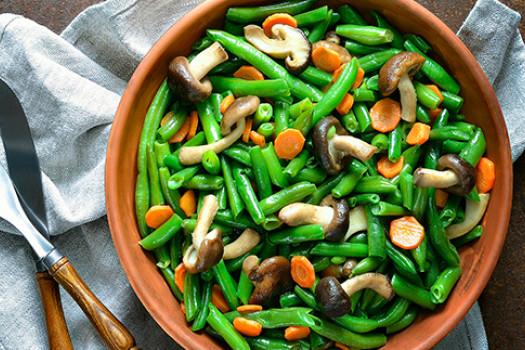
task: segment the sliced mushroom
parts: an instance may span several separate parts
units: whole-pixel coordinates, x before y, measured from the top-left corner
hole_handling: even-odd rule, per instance
[[[337,35],[336,31],[332,30],[331,31],[327,31],[324,37],[324,40],[331,42],[337,45],[340,45],[341,43],[340,37]]]
[[[259,233],[252,229],[248,228],[243,231],[243,232],[236,240],[230,243],[224,247],[224,251],[223,258],[225,260],[233,259],[241,256],[247,253],[253,249],[260,241],[260,237]]]
[[[318,162],[320,163],[328,174],[333,175],[337,174],[342,171],[345,166],[351,161],[353,157],[363,161],[367,161],[373,156],[378,147],[373,146],[358,138],[351,136],[341,124],[338,119],[332,116],[328,116],[320,120],[315,126],[313,134],[313,142]],[[335,134],[330,138],[328,138],[328,133],[331,127],[335,127]]]
[[[259,50],[274,58],[281,59],[285,59],[286,68],[291,72],[295,74],[299,74],[307,68],[309,62],[312,49],[311,43],[301,29],[295,28],[287,25],[277,24],[272,27],[272,38],[267,37],[261,27],[254,25],[248,25],[244,27],[244,33],[246,40]]]
[[[290,291],[293,287],[293,280],[291,276],[291,266],[289,260],[281,256],[275,256],[262,261],[260,265],[257,264],[258,260],[257,256],[248,256],[243,263],[243,271],[246,275],[253,283],[256,286],[249,300],[249,304],[258,304],[260,305],[273,303],[275,297],[285,292]]]
[[[192,235],[192,245],[186,251],[183,257],[183,262],[185,267],[188,272],[193,274],[207,271],[221,260],[223,255],[224,247],[222,239],[222,233],[218,228],[208,232],[218,209],[218,199],[213,195],[207,195],[203,200],[201,211],[199,212],[195,229]]]
[[[479,203],[466,197],[465,220],[460,223],[451,225],[446,228],[447,236],[450,240],[461,236],[471,231],[481,220],[486,210],[489,201],[490,195],[489,193],[479,195],[480,199]]]
[[[326,240],[334,242],[341,241],[348,228],[348,220],[349,207],[347,201],[343,199],[336,200],[332,195],[328,195],[323,200],[319,206],[298,202],[290,204],[284,207],[279,211],[278,218],[283,222],[290,226],[296,226],[308,224],[318,224],[322,226]]]
[[[233,131],[223,138],[210,144],[195,146],[182,147],[179,151],[179,162],[184,165],[192,165],[200,163],[202,160],[202,156],[205,152],[209,150],[213,150],[217,154],[221,152],[230,146],[241,137],[245,127],[246,123],[245,119],[243,118],[237,121],[237,125]]]
[[[384,96],[388,96],[398,89],[400,94],[402,113],[401,118],[406,121],[413,122],[416,120],[417,96],[411,78],[414,75],[420,70],[426,60],[424,56],[416,52],[404,51],[393,56],[386,62],[380,70],[379,75],[378,86],[379,90]]]
[[[209,79],[203,79],[209,71],[219,64],[226,61],[228,57],[227,53],[219,43],[215,42],[212,45],[195,56],[190,63],[185,56],[180,56],[176,57],[169,63],[168,70],[168,78],[167,82],[169,87],[182,99],[195,103],[202,102],[209,97],[212,91],[212,85]]]
[[[341,64],[345,64],[350,62],[352,58],[351,54],[345,48],[338,44],[329,39],[325,39],[327,40],[321,40],[314,43],[312,47],[312,51],[316,49],[318,47],[322,46],[338,53],[341,59]],[[338,38],[337,34],[334,36]]]
[[[255,113],[260,104],[260,100],[258,96],[250,95],[249,96],[241,97],[235,99],[233,103],[227,108],[224,114],[223,118],[221,122],[221,133],[223,137],[227,135],[231,132],[231,128],[240,120],[246,117]]]
[[[363,206],[358,206],[350,210],[349,215],[349,224],[348,229],[344,237],[343,241],[347,241],[353,235],[358,232],[364,231],[368,229],[367,223],[366,208]]]
[[[326,314],[331,317],[340,317],[351,311],[351,302],[350,297],[360,290],[368,288],[372,289],[381,296],[387,300],[391,300],[394,294],[392,286],[387,276],[377,273],[364,273],[350,278],[341,284],[335,277],[325,277],[320,280],[317,285],[315,291],[316,296]]]
[[[470,193],[475,186],[476,178],[475,168],[465,160],[454,154],[446,154],[439,158],[437,165],[437,170],[422,168],[416,169],[414,173],[414,185],[421,187],[432,187],[445,189],[449,192],[457,195],[464,196]]]

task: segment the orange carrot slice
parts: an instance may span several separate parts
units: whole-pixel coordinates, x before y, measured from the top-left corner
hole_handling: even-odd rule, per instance
[[[411,145],[420,144],[420,145],[425,143],[429,138],[431,129],[429,125],[420,122],[416,122],[412,127],[407,136],[406,141],[407,143]]]
[[[337,112],[341,114],[341,115],[345,115],[348,114],[354,103],[354,99],[352,95],[348,93],[346,94],[345,94],[343,98],[336,108]]]
[[[362,83],[365,75],[365,71],[361,68],[359,67],[356,79],[353,84],[351,88],[351,89],[355,89],[359,87]]]
[[[238,70],[233,73],[233,77],[235,78],[247,80],[264,80],[264,76],[260,70],[253,66],[249,66],[243,65],[245,66],[241,66]]]
[[[145,215],[145,219],[148,226],[155,229],[159,227],[170,218],[174,213],[172,208],[168,205],[156,205],[149,208]]]
[[[276,13],[267,17],[262,24],[262,27],[266,36],[272,37],[272,33],[271,31],[272,27],[276,24],[281,24],[286,25],[297,28],[297,23],[296,19],[291,16],[290,14],[286,13]]]
[[[218,284],[214,284],[212,288],[211,303],[218,309],[222,312],[225,313],[230,311],[230,308],[219,285]]]
[[[262,326],[259,322],[251,320],[241,317],[236,317],[233,321],[233,325],[237,331],[243,335],[253,337],[258,336],[261,334],[262,330]]]
[[[311,262],[304,256],[294,256],[291,261],[291,275],[293,280],[300,286],[304,288],[310,288],[314,286],[315,280],[315,271],[313,266]]]
[[[389,98],[384,98],[375,103],[369,111],[372,123],[371,124],[374,129],[380,132],[388,132],[394,130],[400,121],[401,119],[401,107],[399,103]]]
[[[189,131],[191,121],[189,117],[187,117],[184,121],[181,127],[168,141],[171,143],[175,143],[182,142],[186,137]]]
[[[174,273],[175,275],[175,283],[176,285],[182,293],[184,292],[185,276],[186,278],[187,271],[183,263],[180,263],[175,269]]]
[[[222,99],[220,106],[220,112],[224,114],[228,107],[234,102],[235,98],[233,95],[228,95]]]
[[[404,161],[403,157],[399,157],[401,158],[396,162],[392,162],[387,158],[389,157],[385,155],[378,161],[377,166],[378,172],[386,178],[389,179],[397,175],[402,171],[404,163]]]
[[[195,213],[197,208],[197,202],[195,197],[195,193],[194,191],[190,189],[185,192],[181,197],[179,201],[179,205],[180,209],[184,211],[185,214],[189,217]]]
[[[310,332],[310,328],[305,326],[289,326],[284,330],[285,338],[289,341],[291,341],[303,339],[309,336]]]
[[[282,159],[286,159],[290,160],[296,157],[302,150],[304,146],[305,141],[304,137],[300,131],[296,129],[291,128],[283,131],[276,137],[274,144],[275,151],[278,157]]]
[[[190,123],[188,132],[186,137],[187,139],[188,140],[192,139],[196,134],[196,133],[198,126],[199,121],[198,114],[196,110],[192,110],[194,111],[191,111],[188,119],[190,120]]]
[[[429,84],[425,86],[427,87],[433,91],[440,99],[440,102],[438,104],[439,106],[442,102],[444,98],[438,86],[434,84]]]
[[[488,158],[482,157],[476,166],[475,171],[476,169],[476,187],[479,193],[486,193],[490,191],[493,187],[495,180],[495,167],[493,162]]]
[[[248,143],[250,139],[250,132],[252,127],[253,121],[253,119],[249,118],[246,119],[245,128],[243,132],[242,139],[243,142]]]
[[[243,313],[247,313],[261,311],[263,310],[263,307],[261,305],[253,304],[249,304],[245,305],[242,305],[238,307],[237,306],[237,311]]]
[[[390,229],[390,236],[392,243],[401,248],[406,249],[413,249],[419,246],[424,237],[425,233],[424,227],[419,223],[415,217],[411,216],[405,216],[401,218],[396,219],[391,222]]]
[[[443,208],[446,204],[449,195],[448,192],[438,188],[435,192],[436,202],[436,206],[440,208]]]
[[[262,147],[260,148],[264,148],[266,144],[266,140],[265,140],[264,136],[257,132],[253,130],[251,130],[249,136],[250,140],[256,145]]]
[[[339,53],[324,46],[319,46],[314,50],[313,50],[311,55],[312,61],[316,67],[322,70],[330,73],[334,71],[340,67],[342,62]]]

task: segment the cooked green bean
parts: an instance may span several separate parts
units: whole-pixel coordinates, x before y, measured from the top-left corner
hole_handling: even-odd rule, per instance
[[[243,210],[245,206],[241,198],[237,188],[234,180],[232,171],[231,166],[228,160],[225,156],[221,156],[221,164],[224,181],[224,184],[226,188],[229,202],[231,210],[233,214],[233,219],[236,219]]]
[[[177,214],[173,214],[170,219],[165,222],[158,228],[146,237],[139,241],[139,243],[144,249],[149,250],[153,250],[166,244],[180,229],[182,225],[182,219]]]
[[[367,244],[345,243],[324,242],[320,242],[313,247],[311,251],[311,255],[330,256],[338,255],[336,256],[355,257],[364,257],[368,256],[368,249],[369,249]]]
[[[276,193],[271,196],[261,200],[260,205],[265,215],[268,215],[276,212],[283,207],[289,204],[300,201],[302,199],[315,192],[317,187],[313,184],[308,182],[299,182],[283,189]]]
[[[224,150],[222,153],[226,155],[230,158],[248,167],[252,167],[252,164],[249,152],[241,148],[234,146],[233,146]]]
[[[222,313],[210,302],[208,305],[209,309],[209,314],[207,318],[207,321],[214,330],[219,333],[224,340],[234,349],[245,350],[250,350],[250,347],[245,338],[241,335],[238,332],[234,327]]]
[[[297,27],[309,26],[323,20],[326,16],[328,11],[328,6],[322,6],[322,7],[295,15],[294,18],[297,22]]]
[[[226,14],[226,19],[239,23],[247,23],[260,22],[270,15],[277,13],[287,13],[293,15],[307,11],[315,4],[316,0],[297,0],[293,1],[285,1],[268,5],[249,7],[235,7],[229,8]]]
[[[309,39],[311,43],[315,43],[323,38],[325,34],[327,29],[331,22],[333,14],[333,10],[329,9],[331,10],[328,10],[327,14],[323,20],[317,23],[312,27],[308,36],[308,40]]]
[[[303,225],[294,227],[279,231],[279,232],[269,234],[268,239],[274,244],[293,244],[312,241],[316,241],[323,240],[324,236],[323,229],[321,225]]]
[[[446,300],[452,289],[460,277],[462,272],[461,267],[457,266],[458,267],[448,267],[442,272],[437,280],[430,289],[433,302],[436,303],[442,303]]]
[[[390,43],[394,40],[394,33],[388,29],[371,26],[364,26],[349,24],[344,24],[336,26],[336,33],[342,36],[356,41],[362,44],[369,45],[378,45]]]

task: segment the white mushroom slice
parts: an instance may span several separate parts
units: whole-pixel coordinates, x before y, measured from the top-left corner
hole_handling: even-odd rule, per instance
[[[362,161],[367,161],[376,153],[377,147],[373,146],[362,140],[358,138],[348,135],[341,135],[335,134],[332,138],[328,140],[329,144],[329,147],[333,147],[337,151],[350,155]]]
[[[398,85],[398,90],[400,94],[401,104],[401,116],[402,120],[409,122],[415,122],[416,118],[417,102],[417,96],[415,88],[407,72],[401,78]]]
[[[189,64],[190,70],[194,75],[197,80],[201,80],[205,76],[207,75],[209,71],[219,64],[228,60],[228,54],[224,49],[218,42],[214,42],[214,43],[204,50],[197,54]]]
[[[184,165],[192,165],[200,163],[202,160],[202,156],[205,152],[209,150],[213,150],[217,154],[221,152],[230,146],[241,137],[245,127],[246,122],[244,118],[237,122],[236,128],[229,134],[220,140],[214,142],[210,144],[197,146],[182,147],[179,152],[179,162]]]
[[[334,214],[334,209],[331,207],[326,207],[297,202],[288,205],[284,207],[279,211],[278,218],[289,226],[296,226],[310,224],[317,224],[323,226],[323,229],[331,224]]]
[[[450,170],[440,171],[431,169],[423,168],[418,168],[414,173],[413,181],[416,186],[421,187],[425,187],[446,188],[451,187],[455,185],[459,182],[459,177],[454,171]]]
[[[227,260],[236,258],[245,254],[254,248],[260,241],[260,237],[259,233],[252,229],[249,228],[244,230],[242,234],[233,242],[225,246],[224,249],[223,259]]]
[[[358,206],[350,210],[349,215],[349,226],[344,238],[343,241],[347,241],[353,235],[357,232],[366,231],[368,226],[367,225],[366,208],[363,206]]]
[[[469,198],[466,198],[465,219],[463,222],[456,224],[451,225],[446,228],[447,236],[450,240],[461,236],[469,232],[479,223],[483,216],[486,210],[490,196],[490,194],[488,193],[478,195],[480,198],[480,202],[477,202]]]
[[[351,296],[360,290],[368,288],[372,289],[384,298],[390,300],[393,296],[393,289],[391,284],[389,280],[385,275],[377,273],[366,273],[352,277],[340,285],[348,296]]]

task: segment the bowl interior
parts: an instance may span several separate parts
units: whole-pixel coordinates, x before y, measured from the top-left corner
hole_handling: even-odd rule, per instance
[[[335,9],[348,2],[369,21],[369,10],[376,10],[401,32],[422,35],[433,47],[432,57],[445,66],[461,85],[461,95],[465,101],[462,111],[469,121],[483,128],[487,144],[487,154],[496,164],[496,181],[483,223],[485,232],[480,239],[460,249],[463,275],[445,304],[437,307],[435,311],[421,313],[415,323],[404,331],[390,337],[384,349],[427,349],[435,345],[457,325],[478,298],[491,275],[504,242],[510,216],[512,183],[512,165],[509,142],[504,120],[494,93],[480,67],[468,50],[447,26],[423,7],[411,0],[336,0],[320,2]],[[168,30],[154,46],[134,73],[123,96],[114,121],[107,150],[106,181],[106,192],[108,219],[115,246],[123,267],[136,294],[159,325],[182,346],[189,349],[221,349],[220,345],[206,335],[193,333],[187,325],[178,303],[155,264],[153,256],[142,249],[137,243],[140,239],[136,224],[134,197],[137,168],[137,149],[144,119],[150,103],[166,75],[168,62],[177,55],[186,55],[190,53],[192,43],[204,35],[207,28],[220,28],[228,7],[265,3],[259,0],[208,0],[190,12]]]

